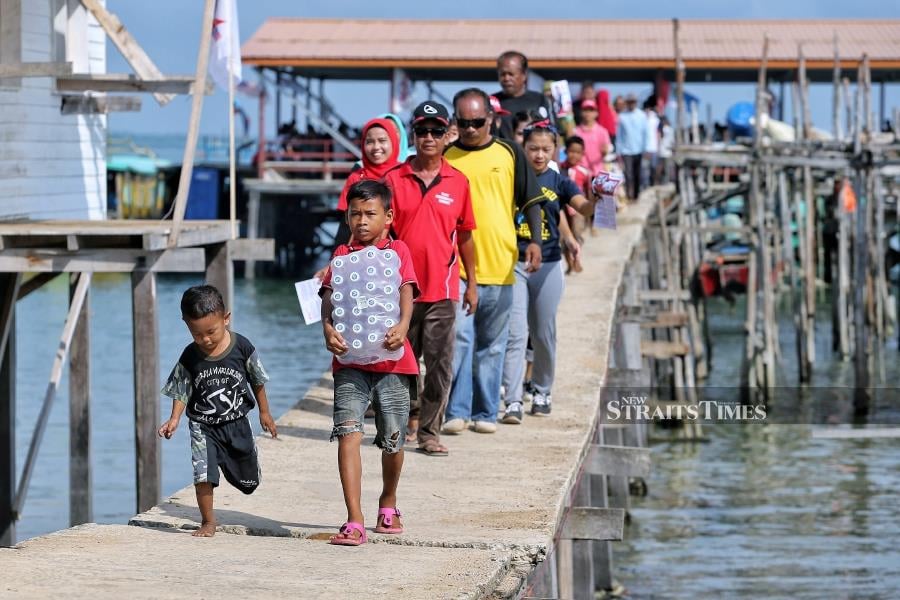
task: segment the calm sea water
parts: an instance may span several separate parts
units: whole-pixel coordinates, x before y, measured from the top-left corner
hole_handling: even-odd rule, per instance
[[[646,498],[633,498],[632,523],[626,530],[626,541],[614,545],[616,575],[632,598],[897,598],[900,587],[900,439],[813,439],[811,427],[802,425],[705,425],[708,444],[658,443],[652,446],[652,469]],[[707,385],[725,388],[738,380],[743,340],[743,304],[730,309],[722,303],[712,303],[711,323],[714,336],[713,369]],[[852,364],[832,360],[829,324],[822,322],[817,327],[818,358],[813,384],[820,387],[850,385],[853,374]],[[793,334],[786,312],[781,321],[783,360],[779,370],[785,386],[796,380],[796,363],[792,354]],[[900,377],[895,340],[886,354],[886,386],[896,387]],[[824,304],[819,314],[828,315]]]
[[[93,279],[91,305],[91,352],[94,503],[94,520],[101,523],[125,523],[135,512],[134,421],[130,277],[106,274]],[[329,365],[319,326],[303,324],[292,281],[281,280],[236,281],[235,290],[234,329],[248,337],[255,344],[270,375],[267,391],[276,418],[297,402]],[[67,284],[60,278],[17,303],[17,459],[20,474],[40,407],[68,307]],[[64,377],[49,421],[17,533],[20,540],[68,527],[68,387]],[[166,378],[184,346],[192,341],[178,311],[181,294],[186,287],[202,282],[200,277],[162,276],[158,280],[160,351],[160,378]],[[164,497],[190,483],[192,474],[186,423],[184,418],[174,438],[162,443],[162,492]],[[167,418],[171,409],[171,401],[161,397],[161,417]],[[250,421],[259,430],[256,410]]]

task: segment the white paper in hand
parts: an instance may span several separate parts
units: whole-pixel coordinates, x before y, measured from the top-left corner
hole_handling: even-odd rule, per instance
[[[307,325],[321,321],[321,299],[318,294],[322,282],[316,278],[313,278],[295,283],[295,288],[300,305],[303,318]]]

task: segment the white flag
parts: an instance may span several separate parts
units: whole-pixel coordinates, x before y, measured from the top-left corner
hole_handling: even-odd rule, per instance
[[[411,107],[413,99],[412,94],[413,83],[404,70],[400,68],[394,68],[392,74],[392,78],[390,106],[389,110],[393,113],[399,115]]]
[[[231,73],[235,87],[242,81],[242,69],[237,7],[236,0],[216,0],[210,52],[209,72],[216,84],[224,90],[228,90],[229,60],[231,65]]]

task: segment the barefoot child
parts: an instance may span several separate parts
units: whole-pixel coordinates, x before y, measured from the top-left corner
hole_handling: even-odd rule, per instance
[[[333,257],[343,256],[372,247],[382,250],[392,249],[399,259],[400,288],[393,293],[399,298],[400,320],[384,334],[383,348],[393,351],[403,348],[403,356],[396,360],[385,360],[368,364],[344,364],[337,359],[351,349],[333,320],[333,301],[332,269],[328,270],[321,287],[323,331],[327,349],[335,355],[332,365],[334,376],[334,424],[331,439],[338,439],[338,465],[348,519],[331,539],[331,544],[357,546],[367,541],[361,505],[361,482],[362,470],[360,448],[363,436],[364,413],[370,400],[375,410],[376,434],[375,443],[382,451],[383,490],[380,497],[375,532],[397,534],[403,531],[396,499],[397,488],[404,458],[403,449],[410,406],[410,396],[415,393],[418,364],[407,337],[417,286],[412,260],[407,245],[387,237],[393,219],[391,190],[378,181],[366,180],[354,184],[348,191],[348,222],[352,236],[348,244],[338,246]],[[360,283],[366,283],[365,272]]]
[[[192,535],[202,537],[213,537],[216,525],[213,507],[213,489],[219,485],[219,468],[229,483],[245,494],[251,494],[260,484],[260,472],[255,442],[247,415],[258,401],[260,425],[274,437],[278,434],[270,412],[264,385],[268,377],[254,347],[249,340],[237,333],[229,331],[230,315],[226,310],[222,296],[214,286],[204,285],[189,288],[183,295],[181,302],[182,317],[195,341],[185,348],[162,390],[162,394],[174,399],[170,418],[159,427],[158,436],[170,439],[178,426],[181,415],[186,409],[189,421],[195,489],[202,520],[201,528]]]

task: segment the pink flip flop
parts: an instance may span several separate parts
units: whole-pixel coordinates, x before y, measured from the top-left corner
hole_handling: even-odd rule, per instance
[[[374,531],[377,533],[388,534],[398,534],[403,533],[403,526],[393,526],[393,520],[394,516],[400,517],[401,515],[400,511],[396,508],[386,507],[388,508],[379,508],[378,515],[381,519],[381,524],[377,526]]]
[[[351,546],[358,546],[367,542],[367,537],[365,529],[361,523],[353,522],[346,522],[341,527],[339,532],[346,537],[331,536],[330,540],[330,544],[334,545]],[[352,537],[354,532],[360,532],[360,538]]]

